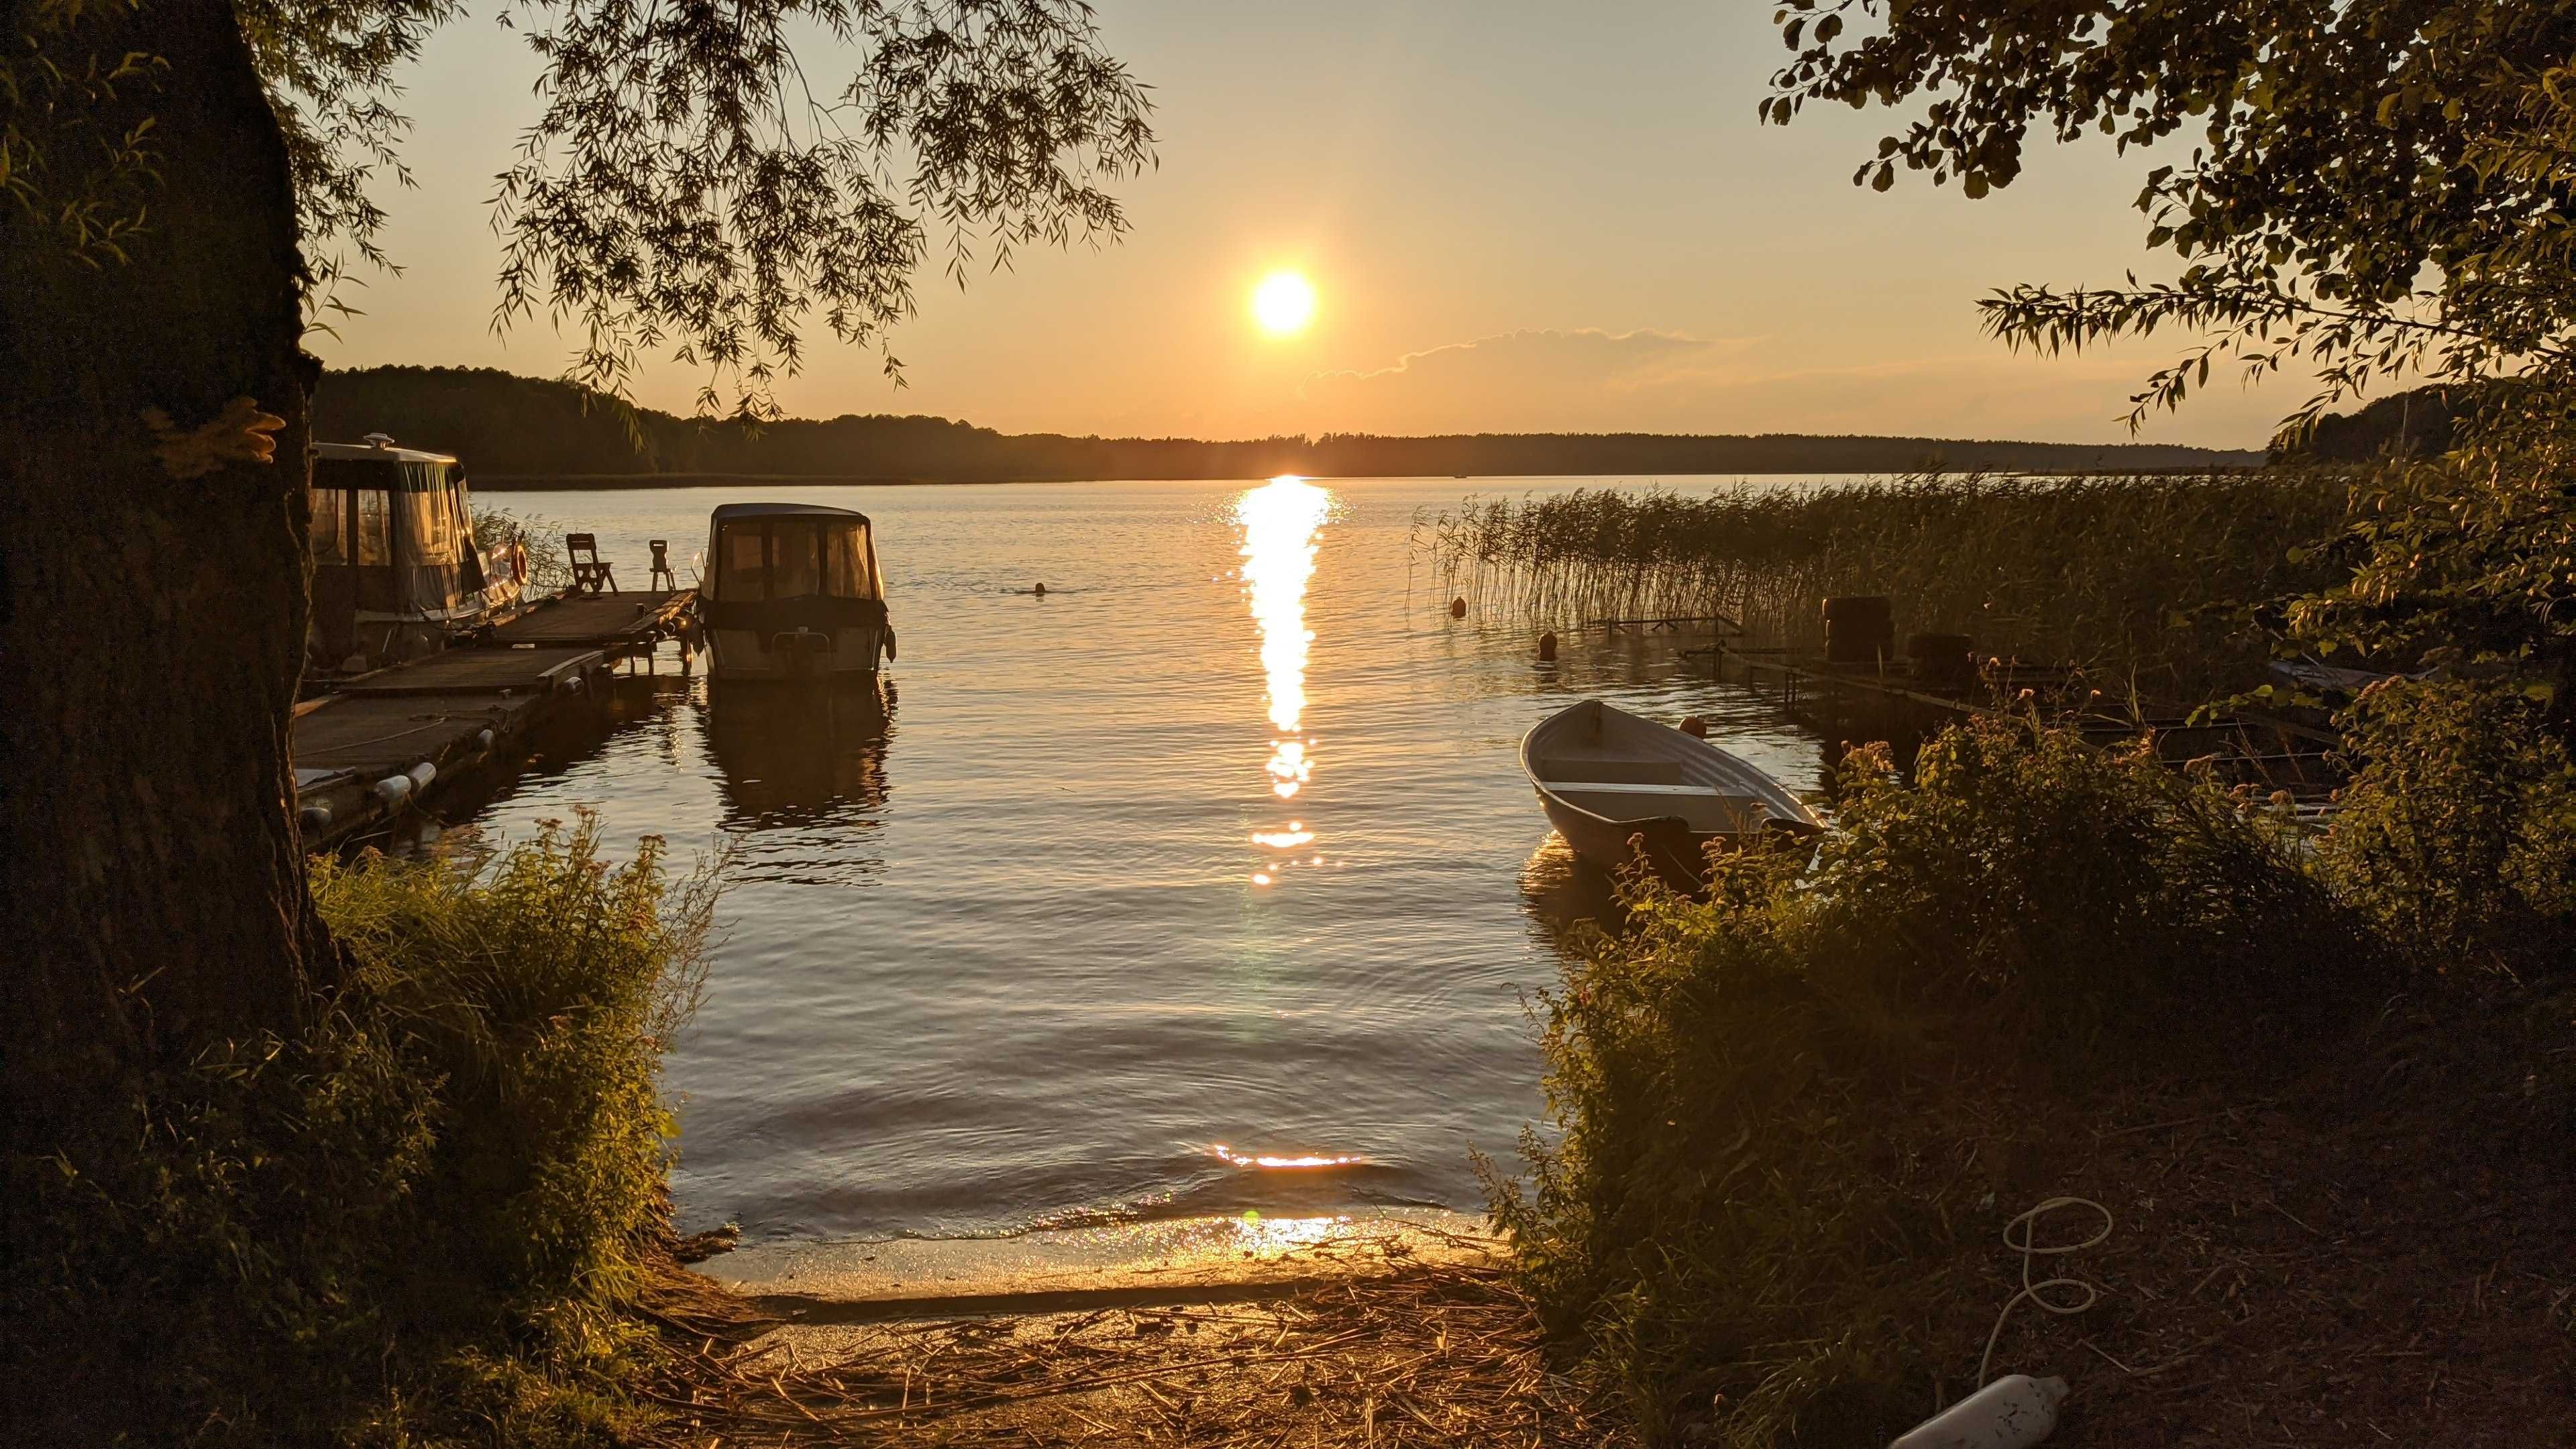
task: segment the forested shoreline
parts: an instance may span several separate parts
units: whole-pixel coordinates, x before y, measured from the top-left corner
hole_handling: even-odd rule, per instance
[[[772,421],[757,428],[628,406],[566,382],[522,377],[493,369],[389,366],[326,373],[315,392],[315,436],[345,442],[383,431],[404,444],[452,453],[467,463],[480,487],[686,485],[736,478],[890,482],[1078,481],[1116,479],[1438,476],[1545,476],[1986,471],[2194,471],[2260,465],[2263,453],[2153,444],[2106,445],[1907,437],[1810,435],[1496,434],[1413,437],[1333,434],[1224,441],[1005,433],[939,417],[878,415]]]

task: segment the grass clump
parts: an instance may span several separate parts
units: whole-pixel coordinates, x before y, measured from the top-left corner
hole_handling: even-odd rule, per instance
[[[1945,1375],[1952,1398],[1998,1301],[1986,1271],[2003,1221],[2043,1193],[2029,1166],[2052,1101],[2106,1091],[2146,1063],[2167,1070],[2306,1025],[2367,992],[2376,969],[2349,916],[2301,864],[2296,843],[2269,806],[2164,769],[2147,752],[2106,754],[2030,721],[1986,720],[1943,734],[1903,779],[1866,751],[1850,765],[1839,823],[1812,865],[1786,848],[1719,857],[1705,900],[1638,883],[1626,934],[1593,933],[1541,1004],[1553,1139],[1524,1136],[1525,1182],[1488,1172],[1494,1208],[1550,1329],[1579,1348],[1597,1385],[1625,1400],[1648,1439],[1741,1445],[1882,1443],[1929,1411]]]
[[[2335,533],[2345,517],[2351,481],[2327,470],[2282,469],[2239,473],[2055,478],[1934,474],[1815,487],[1739,484],[1704,495],[1591,489],[1549,498],[1473,500],[1429,524],[1429,550],[1456,589],[1494,591],[1534,616],[1560,626],[1590,619],[1722,612],[1743,622],[1753,644],[1811,646],[1821,639],[1818,600],[1829,595],[1888,594],[1906,631],[1968,634],[1983,652],[2090,665],[2199,698],[2259,675],[2269,647],[2246,610],[2330,582],[2331,564],[2313,545]]]
[[[629,1315],[649,1248],[662,1230],[671,1118],[656,1093],[658,1061],[694,1000],[714,894],[708,872],[672,881],[656,839],[621,866],[602,859],[593,820],[497,851],[313,865],[316,903],[354,959],[345,983],[293,1036],[241,1042],[132,1088],[122,1138],[10,1168],[18,1231],[43,1247],[11,1282],[12,1378],[30,1398],[29,1432],[49,1442],[404,1445],[605,1443],[636,1416],[621,1386],[650,1353]]]
[[[558,521],[539,515],[521,516],[508,510],[490,507],[475,507],[473,522],[477,545],[488,559],[498,557],[514,547],[525,550],[527,572],[524,587],[525,597],[534,598],[559,591],[571,583],[571,570],[565,542],[566,530]]]

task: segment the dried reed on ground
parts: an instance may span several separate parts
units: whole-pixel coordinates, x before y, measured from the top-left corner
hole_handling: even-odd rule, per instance
[[[1380,1277],[1359,1276],[1268,1300],[837,1328],[761,1326],[744,1320],[740,1301],[710,1291],[664,1305],[667,1328],[686,1328],[693,1341],[656,1397],[669,1412],[658,1439],[673,1446],[903,1443],[907,1445],[1249,1445],[1271,1449],[1467,1445],[1504,1449],[1620,1445],[1627,1435],[1546,1363],[1531,1309],[1502,1268],[1440,1264]]]

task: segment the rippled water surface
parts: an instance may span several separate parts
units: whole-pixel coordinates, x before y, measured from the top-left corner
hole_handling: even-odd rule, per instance
[[[744,697],[673,676],[621,685],[623,721],[600,740],[523,778],[473,818],[512,837],[588,806],[616,843],[659,832],[682,854],[732,843],[738,853],[703,1007],[668,1067],[684,1126],[675,1184],[686,1226],[737,1220],[750,1238],[993,1232],[1093,1216],[1406,1203],[1477,1207],[1469,1147],[1504,1153],[1540,1104],[1523,992],[1553,980],[1550,923],[1599,899],[1551,839],[1514,757],[1519,734],[1571,698],[1598,694],[1655,717],[1710,714],[1733,747],[1801,789],[1816,782],[1818,748],[1741,690],[1711,683],[1674,638],[1569,639],[1558,663],[1539,664],[1520,621],[1448,617],[1439,581],[1407,541],[1416,517],[1478,489],[1520,495],[1568,482],[1291,481],[487,494],[484,503],[593,531],[629,588],[644,582],[647,538],[667,538],[685,579],[714,505],[764,496],[856,507],[874,518],[902,652],[882,690],[809,698]]]

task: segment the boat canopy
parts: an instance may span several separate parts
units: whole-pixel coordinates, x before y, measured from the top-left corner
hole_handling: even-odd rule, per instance
[[[719,505],[712,513],[708,565],[700,593],[708,627],[764,630],[794,628],[800,624],[844,627],[885,621],[885,595],[868,517],[853,510],[779,502]]]
[[[437,626],[478,616],[487,606],[486,590],[492,583],[474,534],[464,469],[453,456],[370,442],[365,444],[314,443],[311,488],[311,555],[315,569],[313,643],[318,657],[337,661],[361,642],[361,625]]]

